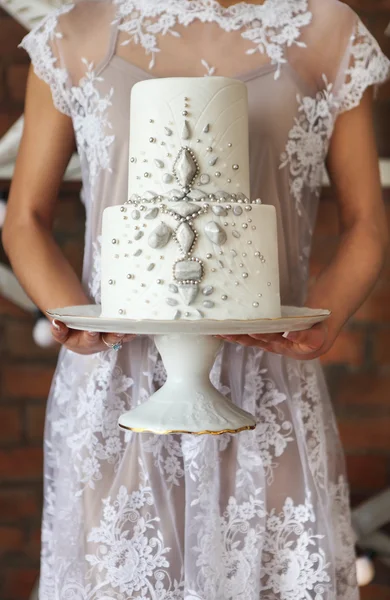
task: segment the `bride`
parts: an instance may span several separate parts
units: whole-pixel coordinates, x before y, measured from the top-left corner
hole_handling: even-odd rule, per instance
[[[129,97],[135,82],[156,77],[225,75],[245,82],[249,97],[251,194],[277,207],[282,304],[332,309],[329,322],[302,333],[227,337],[211,373],[214,383],[237,404],[256,416],[257,429],[236,435],[204,436],[125,433],[117,427],[118,416],[144,400],[164,382],[165,373],[152,339],[106,334],[104,343],[101,335],[71,330],[55,321],[52,333],[61,346],[47,406],[46,421],[40,600],[260,600],[357,600],[354,545],[344,460],[333,409],[318,358],[331,348],[341,329],[371,291],[383,263],[387,237],[372,122],[373,86],[388,79],[389,62],[353,10],[337,0],[269,0],[248,3],[210,0],[81,0],[54,11],[21,41],[32,60],[26,95],[25,126],[9,200],[2,241],[13,268],[28,294],[41,309],[100,302],[101,215],[105,207],[127,200]],[[80,283],[52,234],[60,181],[76,147],[81,158],[86,224],[83,276]],[[311,287],[308,283],[308,265],[324,164],[336,189],[341,235],[338,251]]]

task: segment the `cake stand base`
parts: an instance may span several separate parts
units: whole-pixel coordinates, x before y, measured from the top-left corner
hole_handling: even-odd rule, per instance
[[[209,376],[215,357],[222,341],[215,337],[178,334],[154,336],[156,345],[160,353],[167,372],[167,382],[145,402],[121,416],[118,423],[121,428],[138,432],[152,432],[158,434],[181,433],[218,435],[225,433],[237,433],[244,430],[250,430],[256,428],[256,422],[253,416],[233,403],[219,392],[211,383]]]

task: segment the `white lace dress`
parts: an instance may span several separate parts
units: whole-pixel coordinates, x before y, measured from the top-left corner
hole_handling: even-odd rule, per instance
[[[151,338],[140,337],[117,353],[111,350],[84,357],[62,348],[47,405],[40,600],[299,600],[357,600],[353,543],[344,459],[333,411],[319,362],[294,360],[226,342],[212,370],[213,381],[239,405],[257,416],[257,429],[236,435],[204,436],[125,433],[116,426],[119,414],[146,400],[153,389],[164,381],[164,371]],[[54,12],[21,42],[30,55],[37,74],[51,86],[55,107],[72,118],[82,165],[86,222],[83,286],[93,301],[100,302],[100,243],[102,210],[108,205],[123,203],[127,198],[129,97],[132,86],[139,80],[164,76],[232,76],[246,82],[249,94],[252,197],[277,206],[282,303],[301,306],[305,300],[311,239],[315,221],[324,162],[337,115],[358,105],[366,87],[386,80],[390,64],[352,9],[336,0],[266,0],[262,6],[242,3],[225,10],[214,0],[84,0]]]

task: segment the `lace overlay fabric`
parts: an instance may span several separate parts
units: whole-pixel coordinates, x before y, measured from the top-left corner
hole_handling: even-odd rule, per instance
[[[117,353],[110,351],[84,357],[62,348],[48,401],[45,436],[45,471],[40,600],[268,600],[357,600],[354,547],[344,457],[326,384],[318,361],[304,362],[226,343],[216,359],[210,378],[223,394],[256,416],[256,430],[235,435],[209,436],[137,434],[118,429],[118,415],[143,402],[165,382],[165,370],[152,339],[140,336]],[[277,208],[282,304],[303,305],[305,298],[311,245],[324,163],[338,115],[358,105],[367,87],[387,80],[390,62],[353,11],[336,0],[267,0],[261,5],[242,2],[226,10],[214,0],[82,0],[55,11],[24,38],[21,45],[29,52],[37,75],[50,86],[55,107],[72,119],[82,166],[84,200],[87,217],[82,285],[93,302],[100,303],[101,216],[105,206],[124,203],[128,196],[129,97],[133,85],[144,78],[171,76],[235,76],[247,84],[249,105],[251,193]]]

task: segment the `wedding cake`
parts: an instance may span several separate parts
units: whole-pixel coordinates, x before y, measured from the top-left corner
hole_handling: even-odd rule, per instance
[[[101,284],[102,316],[107,318],[175,320],[181,319],[246,320],[281,317],[276,216],[275,208],[250,199],[247,89],[240,81],[222,77],[172,78],[141,81],[134,86],[131,96],[128,199],[123,205],[107,207],[103,212]]]

